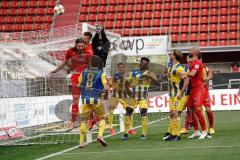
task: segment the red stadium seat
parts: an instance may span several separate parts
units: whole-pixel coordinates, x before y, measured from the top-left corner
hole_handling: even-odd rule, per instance
[[[162,22],[158,19],[154,19],[153,21],[153,25],[152,23],[153,27],[160,27],[161,23]]]
[[[26,16],[25,18],[25,22],[28,23],[33,23],[34,21],[34,20],[33,16]]]
[[[170,24],[170,19],[164,18],[162,21],[162,26],[169,26]]]
[[[86,22],[86,14],[80,14],[79,19],[80,22]]]
[[[8,8],[8,2],[6,1],[2,1],[1,4],[1,9],[6,8]]]
[[[226,24],[220,24],[220,31],[228,31],[228,25]]]
[[[235,40],[230,40],[229,43],[230,46],[235,45],[237,45],[237,41]]]
[[[209,42],[209,46],[218,46],[218,41],[213,41],[215,40]]]
[[[227,32],[221,32],[219,36],[219,39],[222,40],[226,40],[227,38]]]
[[[208,45],[207,41],[200,41],[200,47],[204,47],[208,46]]]
[[[8,23],[13,24],[15,21],[14,17],[10,16],[5,18],[5,22]]]
[[[11,1],[13,2],[9,2],[9,8],[18,8],[18,6],[19,6],[17,1]]]
[[[172,3],[164,3],[164,7],[163,5],[164,9],[165,10],[171,10],[172,6]]]
[[[3,24],[5,23],[5,17],[0,17],[0,24]],[[0,26],[1,26],[2,25],[0,25]]]
[[[13,26],[13,31],[17,32],[22,31],[22,25],[20,24],[21,25],[17,24],[16,24],[14,25]]]
[[[210,10],[211,17],[212,16],[217,16],[218,14],[218,9],[214,8]]]
[[[32,30],[32,26],[28,24],[26,24],[23,26],[23,30],[26,31]]]
[[[208,24],[208,17],[201,17],[200,20],[200,24]]]
[[[206,33],[200,33],[200,37],[198,38],[202,41],[204,41],[208,40],[208,34]]]
[[[80,12],[86,14],[88,13],[88,7],[82,6]]]
[[[45,8],[39,8],[35,10],[37,15],[42,15],[49,14],[47,13],[49,9],[47,7],[46,11]]]
[[[15,19],[15,23],[24,23],[24,17],[20,16],[17,16]]]
[[[189,30],[188,26],[181,26],[180,30],[182,34],[183,33],[188,33],[189,31]]]
[[[144,5],[140,4],[137,4],[136,9],[136,11],[141,12],[143,12],[144,8]]]
[[[162,11],[162,3],[158,3],[154,5],[154,11]]]
[[[207,1],[202,1],[201,6],[203,8],[209,8],[209,2]]]
[[[188,34],[181,34],[180,37],[180,41],[183,42],[187,42],[188,40]]]
[[[229,40],[230,39],[237,39],[238,37],[238,33],[236,32],[232,32],[228,33]]]
[[[182,10],[182,17],[189,17],[190,13],[190,11],[188,10]],[[180,14],[179,13],[179,15],[180,15]]]
[[[228,16],[222,15],[224,16],[220,16],[220,23],[227,23],[228,21]]]
[[[88,14],[88,20],[92,21],[96,21],[97,15],[95,14]]]
[[[199,22],[199,18],[197,17],[192,17],[191,22],[191,24],[198,24]]]
[[[126,11],[129,12],[134,12],[134,5],[129,5],[126,7]]]
[[[218,38],[218,34],[214,32],[213,32],[209,34],[209,39],[212,40],[217,40]]]
[[[210,16],[210,20],[209,18],[210,23],[218,23],[218,17],[216,16]]]
[[[151,11],[152,13],[153,8],[153,4],[146,4],[145,7],[145,11]]]
[[[117,7],[117,11],[120,12],[124,12],[125,10],[125,6],[123,5],[118,5]]]
[[[173,7],[174,10],[180,10],[181,8],[181,4],[178,2],[174,2]]]
[[[37,1],[29,1],[29,7],[34,8],[38,7],[37,6]]]
[[[143,22],[143,26],[146,27],[151,27],[151,25],[152,21],[148,19],[145,19]]]
[[[121,21],[116,21],[115,24],[115,28],[123,28],[123,22]]]
[[[134,17],[136,18],[134,19],[142,19],[143,17],[143,13],[141,12],[136,12]]]
[[[193,33],[197,33],[198,31],[198,25],[191,25],[190,32]],[[200,26],[200,28],[201,28],[201,27]]]
[[[108,7],[108,12],[111,13],[115,13],[116,9],[116,6],[112,6],[112,5]]]
[[[189,18],[184,17],[184,18],[181,19],[181,24],[184,25],[188,25],[189,23]]]
[[[220,8],[220,15],[228,15],[228,8]]]
[[[210,7],[213,8],[218,8],[219,4],[219,1],[214,0],[210,2]]]
[[[57,4],[56,3],[55,1],[48,1],[48,7],[53,7]]]
[[[200,32],[208,32],[208,25],[204,24],[200,25]]]
[[[158,29],[153,29],[149,32],[153,35],[161,35],[160,30]]]
[[[172,16],[175,17],[180,17],[180,10],[174,10]]]
[[[41,28],[44,30],[49,30],[51,28],[51,24],[47,23],[43,24],[42,24]]]
[[[135,4],[135,0],[128,0],[128,4]]]
[[[171,15],[169,11],[164,11],[163,13],[163,17],[166,18],[172,17],[171,16]]]
[[[230,2],[230,6],[233,7],[238,7],[238,0],[231,0]]]
[[[152,12],[145,12],[144,17],[146,19],[152,19]]]
[[[124,28],[131,28],[132,27],[132,23],[133,21],[128,20],[124,22]]]
[[[43,23],[43,16],[35,16],[34,18],[34,22],[37,23]]]
[[[197,1],[193,1],[192,4],[192,8],[195,8],[193,9],[197,8],[198,9],[200,5],[201,4]]]
[[[237,15],[238,13],[238,8],[236,7],[231,7],[230,10],[230,14],[233,15]]]
[[[52,21],[52,16],[45,16],[43,20],[45,24],[46,23],[51,23]]]
[[[138,28],[142,27],[142,20],[135,20],[134,23],[134,27]]]
[[[227,41],[226,40],[222,40],[220,41],[219,42],[219,46],[226,46],[227,45]]]
[[[121,13],[117,13],[116,15],[116,19],[119,20],[123,20],[124,18],[124,14]]]
[[[96,8],[99,14],[100,13],[106,13],[107,9],[107,7],[105,6],[97,6],[99,7],[93,6],[95,7],[96,7]],[[96,9],[94,12],[90,12],[92,13],[96,13]]]
[[[27,11],[27,15],[35,15],[36,13],[35,9],[33,8],[29,8]]]
[[[220,4],[220,7],[228,7],[228,1],[226,0],[222,0]]]
[[[185,9],[189,9],[190,7],[190,2],[187,1],[182,3],[182,8]]]
[[[5,9],[0,9],[0,16],[6,16],[7,14],[7,10]]]
[[[153,15],[154,20],[156,18],[161,18],[161,12],[159,11],[155,11]]]
[[[105,25],[106,28],[109,29],[113,29],[114,26],[112,21],[107,21]]]
[[[171,37],[171,39],[173,43],[178,42],[178,36],[179,38],[178,34],[172,34]]]
[[[133,18],[133,13],[131,12],[129,12],[127,13],[125,18],[129,20],[129,19],[132,20]]]
[[[89,13],[93,13],[96,14],[97,12],[97,7],[96,6],[93,6],[89,7]]]
[[[238,16],[236,15],[231,15],[229,18],[230,22],[237,22],[238,20]]]
[[[171,33],[175,33],[174,34],[179,32],[179,27],[177,26],[172,26],[171,29]]]
[[[208,16],[208,14],[209,10],[207,9],[202,9],[201,12],[201,16]]]
[[[105,14],[100,14],[97,16],[98,20],[99,21],[105,21]]]
[[[193,9],[191,13],[192,17],[198,17],[199,15],[200,10],[198,9]]]
[[[180,23],[180,19],[178,18],[172,18],[171,20],[171,24],[174,25],[179,25]]]
[[[110,14],[107,14],[107,20],[109,20],[113,21],[115,16],[116,15],[112,13],[108,13]],[[95,19],[96,19],[96,18],[95,17]]]
[[[192,34],[190,34],[190,39],[189,37],[190,41],[198,41],[198,34],[194,33]]]
[[[210,31],[214,31],[217,32],[218,30],[218,25],[216,24],[211,24],[209,28]]]
[[[26,15],[27,11],[26,13],[27,10],[24,8],[20,8],[17,10],[17,14],[20,15]]]
[[[44,8],[48,6],[48,1],[39,1],[38,4],[39,7],[43,7]]]
[[[126,4],[126,0],[118,0],[118,4],[122,4],[125,5]]]
[[[98,4],[98,0],[91,0],[91,5],[93,5],[97,6]],[[102,3],[102,2],[101,1],[101,3]]]
[[[13,16],[17,15],[17,10],[15,9],[8,9],[7,12],[8,10],[8,15],[13,15]]]
[[[237,31],[237,23],[230,23],[229,28],[230,31]]]
[[[109,2],[110,5],[117,5],[117,1],[111,0]]]

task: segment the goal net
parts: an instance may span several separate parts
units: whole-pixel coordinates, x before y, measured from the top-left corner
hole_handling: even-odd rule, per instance
[[[2,43],[0,45],[0,86],[1,90],[0,97],[0,145],[18,145],[41,144],[72,143],[78,143],[79,139],[79,128],[70,129],[71,109],[72,97],[71,97],[69,76],[62,70],[53,77],[49,77],[48,73],[55,69],[63,59],[66,50],[74,45],[75,40],[85,32],[90,31],[94,35],[96,31],[96,27],[85,23],[60,28],[56,28],[51,31],[39,31],[20,33],[4,33],[0,34],[0,39]],[[138,65],[137,56],[127,56],[127,54],[120,54],[116,46],[111,45],[110,51],[107,60],[106,66],[104,69],[109,77],[117,71],[116,63],[123,62],[127,64],[128,71],[135,69]],[[120,105],[114,112],[113,125],[117,133],[123,130],[123,110]],[[110,31],[105,32],[111,44],[119,45],[121,35]],[[152,122],[160,119],[166,114],[162,114],[160,109],[156,109],[155,113],[150,113],[149,120]],[[150,89],[152,97],[159,95],[160,90],[158,86],[152,86]],[[98,127],[95,125],[92,131],[89,135],[89,142],[98,135],[94,134]],[[141,121],[138,115],[134,113],[134,126],[139,125]],[[163,71],[158,66],[151,65],[152,69],[157,70],[158,75]],[[108,109],[109,101],[105,101],[106,111],[108,114]],[[110,133],[107,127],[106,134]],[[151,101],[157,101],[156,98]],[[165,61],[160,63],[166,64]],[[78,107],[81,108],[81,103]],[[136,110],[135,113],[140,111]]]

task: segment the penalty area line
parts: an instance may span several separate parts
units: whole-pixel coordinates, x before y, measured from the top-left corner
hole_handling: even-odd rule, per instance
[[[49,158],[54,157],[58,155],[65,154],[63,155],[69,154],[66,152],[69,152],[75,149],[78,149],[79,147],[79,145],[72,147],[58,152],[51,154],[50,154],[46,156],[35,159],[36,160],[44,160]],[[158,120],[153,121],[147,124],[149,125],[153,124],[157,122],[165,120],[169,118],[169,116],[162,118]],[[84,144],[87,145],[91,143],[96,142],[96,139],[91,142],[87,143]],[[141,125],[139,126],[134,127],[134,129],[137,129],[142,127]],[[121,132],[116,132],[114,136],[123,133]],[[104,136],[103,138],[107,138],[112,136],[110,135],[106,135],[108,136]]]

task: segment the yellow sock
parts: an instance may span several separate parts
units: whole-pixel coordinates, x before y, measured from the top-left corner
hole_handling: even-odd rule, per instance
[[[81,122],[80,129],[80,144],[83,144],[84,143],[84,139],[87,132],[87,123],[85,122]]]
[[[206,128],[208,132],[208,124],[206,118],[204,107],[202,105],[201,110],[203,114],[204,119],[206,124]]]
[[[113,120],[113,111],[110,111],[108,116],[108,120],[109,128],[112,128]]]
[[[105,129],[105,120],[103,119],[101,120],[100,120],[99,124],[99,128],[98,137],[102,137]]]
[[[174,118],[173,123],[174,128],[173,126],[174,134],[174,135],[179,136],[180,136],[180,118]]]
[[[171,135],[175,135],[175,131],[174,126],[175,128],[174,123],[174,119],[170,119],[170,133]]]
[[[128,132],[130,125],[131,121],[131,117],[129,116],[125,116],[124,119],[124,129],[126,134],[128,134]]]
[[[133,128],[133,114],[132,114],[130,119],[130,123],[129,127],[130,129]]]
[[[147,116],[142,116],[142,134],[146,136],[147,132],[148,125],[148,121]]]

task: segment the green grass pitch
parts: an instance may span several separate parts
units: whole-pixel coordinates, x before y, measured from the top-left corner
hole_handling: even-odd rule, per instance
[[[198,140],[188,140],[187,135],[183,135],[181,141],[177,142],[165,142],[161,140],[168,126],[168,120],[161,121],[149,126],[148,137],[147,141],[140,141],[139,139],[141,128],[137,130],[139,134],[132,136],[130,134],[129,141],[120,141],[121,135],[117,135],[106,139],[109,144],[109,147],[104,148],[96,142],[88,145],[83,149],[76,149],[66,153],[50,158],[51,159],[66,160],[70,159],[73,160],[77,159],[98,160],[109,160],[118,160],[127,159],[136,160],[149,159],[182,160],[190,159],[199,160],[212,160],[216,159],[227,160],[240,160],[240,111],[224,111],[222,112],[215,112],[215,127],[216,133],[212,139]],[[76,145],[77,144],[60,144],[56,145],[36,145],[28,146],[6,147],[0,147],[0,160],[12,160],[14,159],[23,160],[39,158]]]

